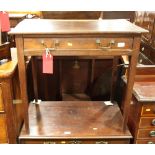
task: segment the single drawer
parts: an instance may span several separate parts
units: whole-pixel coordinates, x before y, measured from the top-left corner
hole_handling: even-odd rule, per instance
[[[137,137],[140,138],[148,138],[155,139],[155,129],[140,129],[139,128]]]
[[[151,127],[155,128],[155,117],[143,117],[140,119],[139,128],[146,128]]]
[[[155,140],[150,139],[152,140],[148,139],[145,139],[147,140],[136,140],[136,144],[155,144]]]
[[[0,112],[3,112],[4,110],[3,98],[2,91],[2,85],[0,83]]]
[[[153,104],[149,103],[144,105],[143,104],[142,109],[141,116],[155,116],[155,102],[154,104],[152,103]]]
[[[45,47],[52,48],[60,50],[65,50],[78,49],[84,50],[82,49],[99,49],[104,48],[102,49],[107,48],[122,49],[132,49],[132,47],[133,39],[131,38],[53,38],[44,38],[40,39],[30,38],[32,39],[27,38],[25,39],[24,40],[24,48],[27,49],[44,49]]]
[[[25,144],[128,144],[130,141],[130,139],[92,139],[94,140],[90,139],[72,139],[68,140],[64,139],[57,140],[53,139],[22,139],[21,138],[20,143]]]
[[[0,143],[7,143],[8,142],[7,133],[6,122],[6,118],[5,114],[0,114]]]

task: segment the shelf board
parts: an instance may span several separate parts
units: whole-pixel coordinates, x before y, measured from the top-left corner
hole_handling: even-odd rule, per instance
[[[120,110],[117,104],[110,106],[106,105],[103,101],[51,101],[49,102],[41,102],[41,104],[36,106],[35,104],[30,103],[29,110],[29,133],[25,132],[25,127],[23,126],[19,139],[69,139],[73,138],[88,139],[102,138],[121,139],[132,138],[128,128],[123,132],[123,118]]]

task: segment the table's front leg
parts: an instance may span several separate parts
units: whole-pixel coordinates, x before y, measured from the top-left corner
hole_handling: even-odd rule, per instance
[[[136,68],[139,54],[140,42],[141,41],[140,37],[135,37],[133,43],[133,52],[131,56],[131,60],[130,61],[128,70],[127,83],[126,92],[124,102],[123,112],[124,118],[124,124],[123,122],[124,126],[123,127],[124,131],[125,131],[128,120],[128,117],[130,109],[130,104],[132,96],[134,81],[136,72]]]
[[[22,35],[16,35],[16,44],[17,48],[18,62],[19,77],[20,85],[21,97],[23,106],[23,110],[22,112],[23,114],[25,127],[27,132],[29,131],[29,127],[28,112],[28,102],[27,87],[26,72],[25,60],[24,55],[24,44]]]

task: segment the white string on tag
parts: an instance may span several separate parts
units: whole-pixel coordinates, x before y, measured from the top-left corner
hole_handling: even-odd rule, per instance
[[[49,48],[45,48],[46,54],[46,59],[49,55],[51,59],[51,56]]]

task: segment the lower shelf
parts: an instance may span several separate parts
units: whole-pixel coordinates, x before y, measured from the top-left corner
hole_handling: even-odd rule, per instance
[[[33,105],[35,104],[30,104],[29,109],[29,133],[25,132],[25,127],[23,126],[19,139],[20,143],[51,143],[49,144],[56,143],[71,143],[75,144],[80,143],[94,143],[92,144],[99,143],[114,143],[112,144],[119,143],[128,143],[132,137],[128,129],[125,131],[123,131],[123,118],[120,111],[118,105],[107,105],[102,101],[55,101],[53,102],[41,102],[40,106]]]

